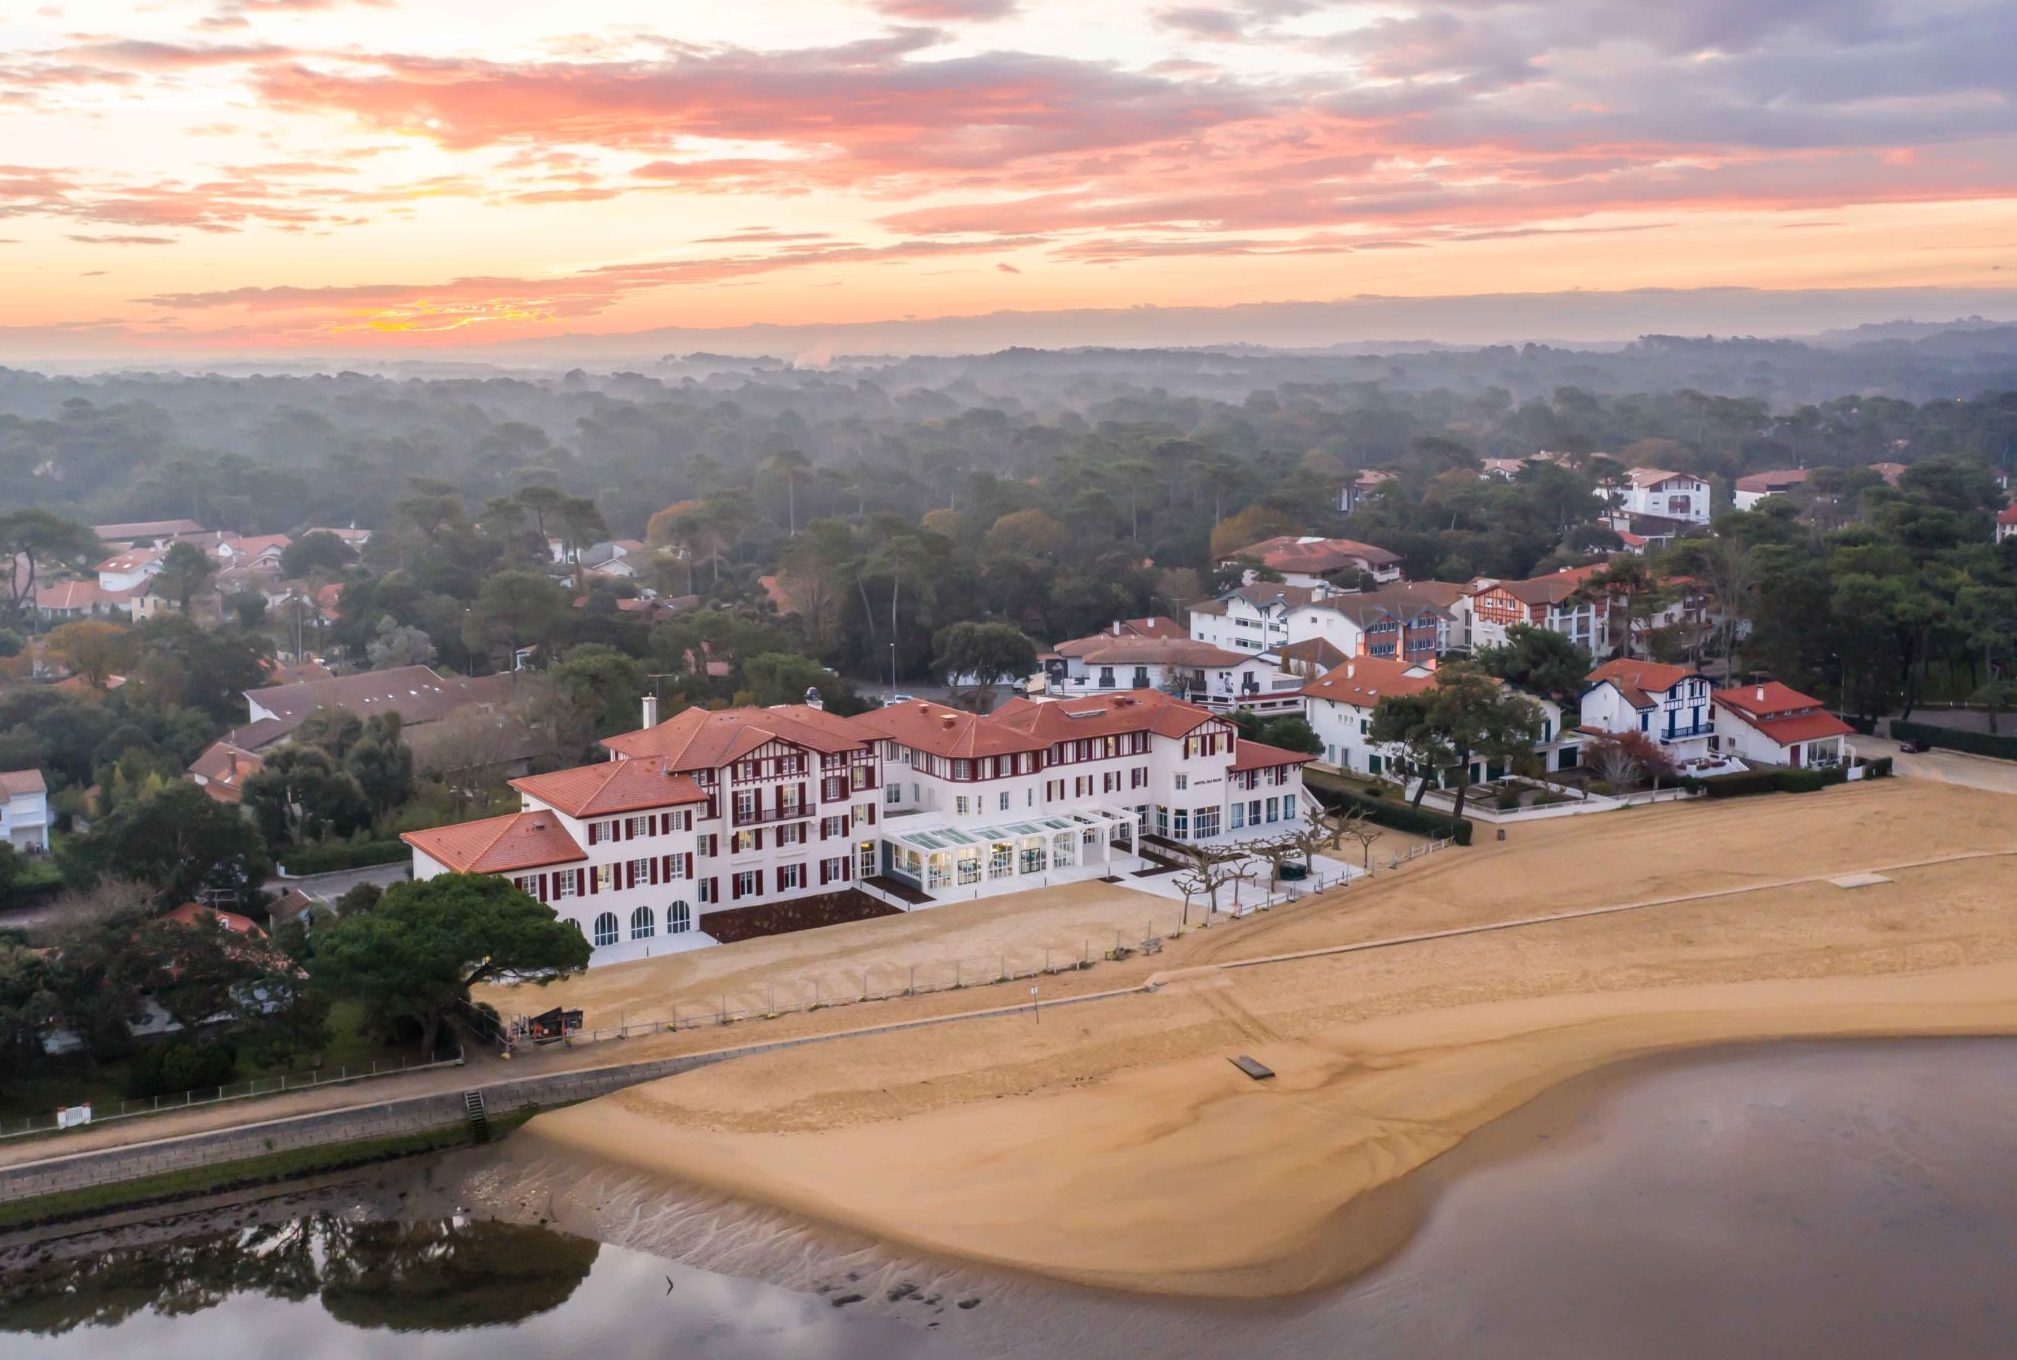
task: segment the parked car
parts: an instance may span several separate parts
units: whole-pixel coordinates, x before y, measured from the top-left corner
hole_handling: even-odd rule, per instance
[[[1910,739],[1899,742],[1899,749],[1901,753],[1926,753],[1932,749],[1929,742],[1919,739]]]
[[[896,706],[916,701],[914,695],[900,693],[895,693],[888,696],[883,702],[884,707]]]

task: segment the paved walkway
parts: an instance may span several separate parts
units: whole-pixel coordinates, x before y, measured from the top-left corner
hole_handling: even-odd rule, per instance
[[[2017,762],[1938,749],[1920,754],[1897,752],[1895,743],[1862,737],[1857,748],[1864,756],[1894,755],[1894,773],[1902,777],[1925,779],[2017,796]]]

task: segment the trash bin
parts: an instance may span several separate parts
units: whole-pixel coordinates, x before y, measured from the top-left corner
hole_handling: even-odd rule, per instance
[[[1304,864],[1292,863],[1285,863],[1281,866],[1278,877],[1284,881],[1294,881],[1307,879],[1308,874],[1308,866]]]

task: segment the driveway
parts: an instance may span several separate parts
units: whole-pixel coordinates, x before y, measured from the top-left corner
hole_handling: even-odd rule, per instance
[[[293,888],[299,888],[316,897],[332,900],[360,882],[373,882],[384,888],[405,880],[411,868],[410,862],[401,862],[295,877],[277,877],[269,880],[263,885],[269,892],[284,893]]]
[[[1923,754],[1909,754],[1898,751],[1895,742],[1865,738],[1856,744],[1858,752],[1867,757],[1889,755],[1894,757],[1894,771],[1899,776],[1937,781],[2017,796],[2017,763],[1964,753],[1937,749]]]

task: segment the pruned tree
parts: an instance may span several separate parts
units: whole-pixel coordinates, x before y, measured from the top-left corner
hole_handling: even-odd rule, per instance
[[[1219,892],[1225,886],[1251,877],[1253,869],[1245,864],[1246,857],[1241,848],[1234,846],[1207,846],[1179,844],[1169,847],[1169,852],[1187,861],[1176,886],[1192,885],[1194,891],[1186,891],[1186,924],[1188,903],[1192,895],[1203,895],[1208,899],[1210,910],[1215,913],[1219,910]]]
[[[1664,749],[1644,733],[1629,730],[1594,739],[1584,747],[1582,757],[1584,764],[1614,791],[1628,791],[1642,787],[1649,781],[1673,774],[1673,762]]]

